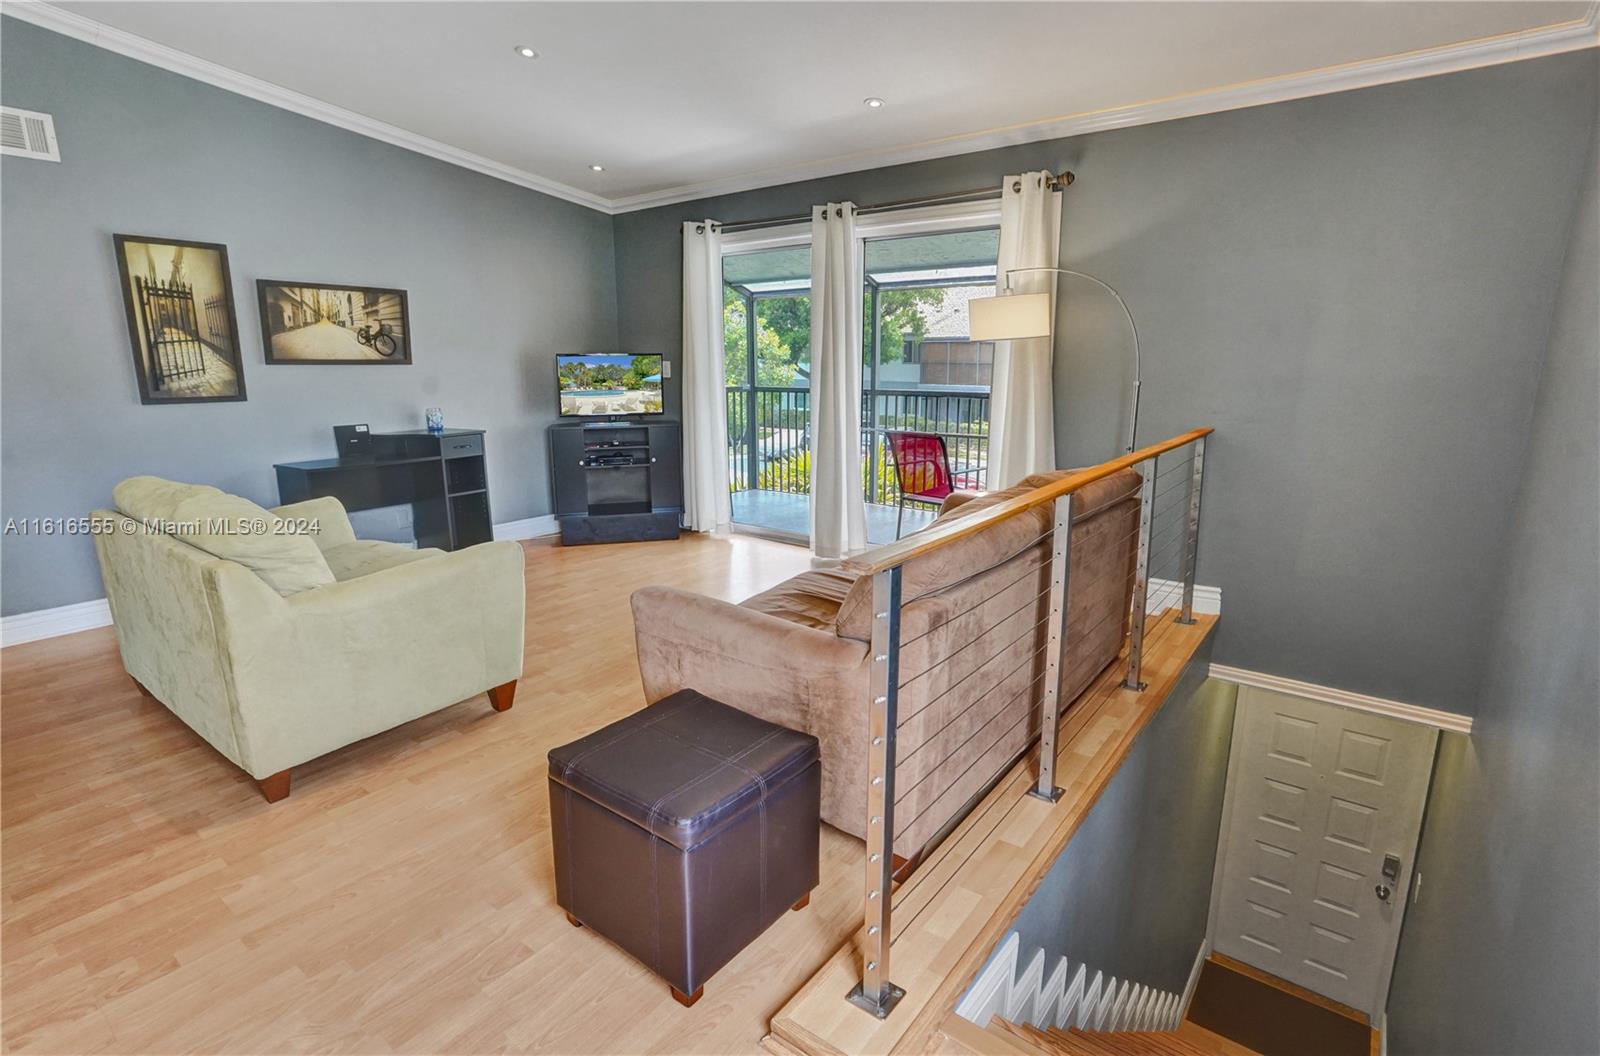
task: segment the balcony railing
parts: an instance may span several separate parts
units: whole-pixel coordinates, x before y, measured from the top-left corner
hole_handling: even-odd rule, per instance
[[[869,390],[863,394],[862,431],[863,493],[868,502],[892,504],[899,500],[898,487],[884,438],[885,432],[902,430],[935,433],[945,440],[953,474],[967,486],[981,490],[987,486],[990,396],[985,392],[966,390]],[[761,490],[800,494],[809,493],[810,389],[794,387],[730,387],[726,389],[731,491]]]

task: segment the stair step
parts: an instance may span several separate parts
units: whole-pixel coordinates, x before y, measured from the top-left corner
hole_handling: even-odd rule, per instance
[[[1038,1042],[1019,1033],[1015,1025],[995,1016],[987,1028],[978,1028],[974,1024],[968,1032],[962,1020],[960,1036],[951,1037],[952,1041],[976,1054],[984,1056],[1034,1056],[1044,1051]],[[958,1053],[962,1050],[958,1047],[952,1050]],[[960,1020],[958,1016],[952,1020]]]
[[[1074,1028],[1067,1030],[1055,1028],[1042,1032],[1056,1047],[1045,1051],[1068,1053],[1078,1056],[1260,1056],[1255,1052],[1186,1021],[1175,1031],[1091,1031]]]
[[[1097,1056],[1160,1056],[1165,1050],[1161,1048],[1159,1040],[1151,1041],[1152,1037],[1159,1039],[1159,1035],[1129,1032],[1085,1031],[1075,1029],[1065,1032],[1055,1032],[1070,1038],[1080,1046],[1078,1052],[1093,1053]]]
[[[1009,1053],[1021,1050],[1049,1056],[1260,1056],[1257,1053],[1185,1020],[1176,1031],[1091,1031],[1074,1028],[1065,1030],[1054,1027],[1043,1029],[994,1017],[986,1030],[999,1041],[998,1051]]]
[[[1046,1033],[1028,1025],[1011,1022],[996,1016],[990,1022],[989,1031],[1012,1043],[1019,1042],[1033,1051],[1051,1054],[1071,1054],[1077,1051],[1069,1048],[1064,1049]]]

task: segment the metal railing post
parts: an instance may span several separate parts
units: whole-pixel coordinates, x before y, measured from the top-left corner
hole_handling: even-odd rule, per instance
[[[1063,790],[1055,785],[1055,770],[1061,664],[1067,614],[1066,598],[1069,575],[1073,496],[1069,494],[1054,499],[1054,522],[1047,627],[1045,685],[1041,700],[1040,766],[1037,784],[1028,794],[1054,803],[1062,797]]]
[[[1187,509],[1186,538],[1183,551],[1183,590],[1181,614],[1177,622],[1181,624],[1190,625],[1194,623],[1193,604],[1196,570],[1199,521],[1203,476],[1203,467],[1206,438],[1201,436],[1193,444],[1191,456],[1191,473]]]
[[[1158,458],[1153,458],[1141,467],[1144,474],[1140,496],[1140,515],[1138,531],[1138,547],[1130,624],[1128,672],[1123,687],[1142,691],[1146,686],[1140,679],[1148,590],[1148,569],[1155,480],[1158,474]]]
[[[866,840],[864,965],[861,983],[850,992],[847,1000],[883,1020],[905,992],[888,980],[891,945],[891,907],[893,866],[895,738],[897,707],[901,568],[897,566],[873,575],[872,657],[868,719],[869,744]]]

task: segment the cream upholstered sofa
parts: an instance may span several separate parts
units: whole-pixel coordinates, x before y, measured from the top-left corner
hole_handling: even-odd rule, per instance
[[[95,511],[101,530],[94,537],[124,667],[143,688],[255,780],[270,802],[288,795],[291,767],[488,690],[496,711],[510,708],[523,660],[524,552],[515,541],[490,542],[453,553],[357,539],[339,501],[324,497],[270,511],[214,488],[136,476],[114,489],[115,510]]]
[[[903,565],[896,782],[896,857],[912,860],[1037,738],[1052,517],[1048,504],[973,534]],[[757,716],[819,737],[822,750],[822,819],[858,837],[865,831],[871,578],[850,565],[809,571],[736,605],[668,587],[643,587],[632,598],[638,656],[646,697],[651,702],[690,687]],[[1059,684],[1062,711],[1118,656],[1127,629],[1142,477],[1131,468],[1074,492],[1067,631]],[[968,516],[1067,474],[1059,471],[1029,477],[1013,488],[974,497],[959,493],[946,500],[937,521]]]

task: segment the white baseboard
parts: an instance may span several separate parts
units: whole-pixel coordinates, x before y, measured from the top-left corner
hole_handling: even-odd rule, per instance
[[[1474,719],[1470,716],[1362,694],[1255,671],[1213,663],[1208,670],[1211,677],[1240,685],[1273,691],[1429,726],[1443,731],[1471,734]]]
[[[26,612],[0,618],[0,646],[9,646],[106,626],[112,623],[109,607],[105,598],[48,609]],[[494,539],[532,539],[556,534],[560,530],[553,514],[493,525]]]
[[[992,1015],[1004,1012],[1015,974],[1019,950],[1019,933],[1013,930],[1006,937],[989,963],[956,1007],[957,1014],[981,1027],[987,1027]]]
[[[1174,580],[1150,579],[1147,592],[1147,612],[1156,613],[1168,608],[1182,607],[1183,582]],[[1193,611],[1198,614],[1217,615],[1221,614],[1222,594],[1220,587],[1195,584],[1193,600]]]
[[[1180,1022],[1187,1016],[1187,1012],[1198,984],[1203,967],[1211,949],[1210,938],[1206,937],[1198,949],[1187,981],[1182,995],[1176,1019]]]
[[[552,514],[493,525],[493,537],[497,540],[507,539],[516,540],[544,537],[557,534],[560,529],[556,518]]]
[[[9,646],[101,627],[109,626],[112,622],[108,602],[105,598],[48,609],[17,614],[0,618],[0,645]]]

